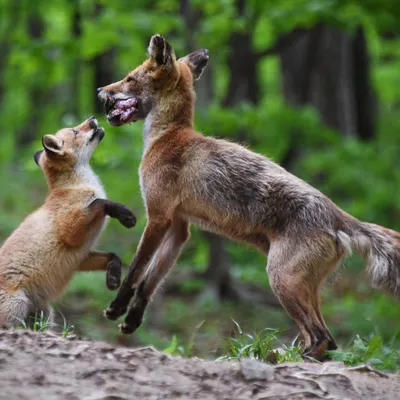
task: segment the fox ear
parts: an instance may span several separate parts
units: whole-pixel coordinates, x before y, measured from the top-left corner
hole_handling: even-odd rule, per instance
[[[191,53],[177,61],[181,62],[186,63],[190,69],[192,73],[194,81],[198,80],[201,76],[208,63],[209,59],[208,49],[201,49]]]
[[[157,34],[151,37],[148,48],[148,53],[150,58],[159,66],[165,66],[173,62],[175,57],[174,52],[170,44],[161,35]]]
[[[63,145],[62,141],[60,139],[53,135],[44,135],[42,139],[42,143],[44,148],[48,154],[55,155],[64,155],[64,151],[62,147]]]

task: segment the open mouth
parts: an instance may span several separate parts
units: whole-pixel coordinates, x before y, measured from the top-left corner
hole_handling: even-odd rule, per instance
[[[134,114],[138,112],[138,101],[136,97],[131,97],[127,99],[116,100],[116,101],[108,97],[105,104],[105,110],[107,114],[107,118],[109,123],[113,125],[121,125],[125,123],[138,121],[134,118]]]
[[[91,142],[97,138],[99,141],[99,142],[104,138],[105,132],[103,128],[99,127],[98,127],[94,129],[91,138],[90,137],[89,142]]]

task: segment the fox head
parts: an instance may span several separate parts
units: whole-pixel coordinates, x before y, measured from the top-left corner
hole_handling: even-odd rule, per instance
[[[54,135],[45,135],[42,139],[43,149],[35,153],[34,158],[36,164],[40,166],[46,174],[49,170],[66,172],[73,170],[82,165],[88,164],[92,154],[95,149],[104,136],[104,129],[98,126],[98,121],[93,117],[91,117],[74,128],[65,128],[60,130]]]
[[[99,98],[104,102],[108,121],[111,125],[118,126],[128,123],[146,119],[151,114],[158,117],[163,123],[168,123],[168,119],[177,123],[190,121],[192,125],[195,95],[193,82],[199,79],[209,60],[208,51],[204,49],[198,50],[184,57],[177,60],[171,45],[160,35],[153,35],[148,46],[149,58],[119,81],[97,89]]]

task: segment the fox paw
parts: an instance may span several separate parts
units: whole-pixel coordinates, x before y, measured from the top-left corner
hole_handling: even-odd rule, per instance
[[[322,340],[315,345],[311,347],[306,349],[303,354],[304,357],[310,357],[319,361],[325,361],[330,359],[330,356],[325,352],[328,350],[335,350],[337,347],[336,343],[333,340],[327,339],[323,340]]]
[[[115,290],[119,288],[121,283],[121,271],[122,263],[119,257],[114,254],[113,254],[107,266],[106,275],[106,284],[109,290]]]
[[[119,329],[121,333],[126,334],[131,334],[137,330],[142,323],[143,321],[143,311],[138,309],[139,310],[131,309],[128,314],[125,320],[122,324],[119,325]]]
[[[127,228],[131,228],[135,226],[137,221],[135,215],[126,207],[124,207],[121,211],[118,217],[119,222],[124,226]]]
[[[127,307],[117,308],[112,307],[110,306],[103,311],[103,316],[108,319],[112,321],[115,321],[127,311]]]

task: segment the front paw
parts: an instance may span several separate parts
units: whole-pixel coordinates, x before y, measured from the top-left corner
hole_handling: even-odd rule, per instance
[[[106,284],[109,290],[115,290],[119,288],[121,283],[121,274],[122,262],[120,258],[115,254],[111,253],[110,260],[107,266],[106,275]]]
[[[135,216],[127,207],[123,207],[119,215],[118,219],[121,224],[127,228],[131,228],[135,226],[137,221]]]

